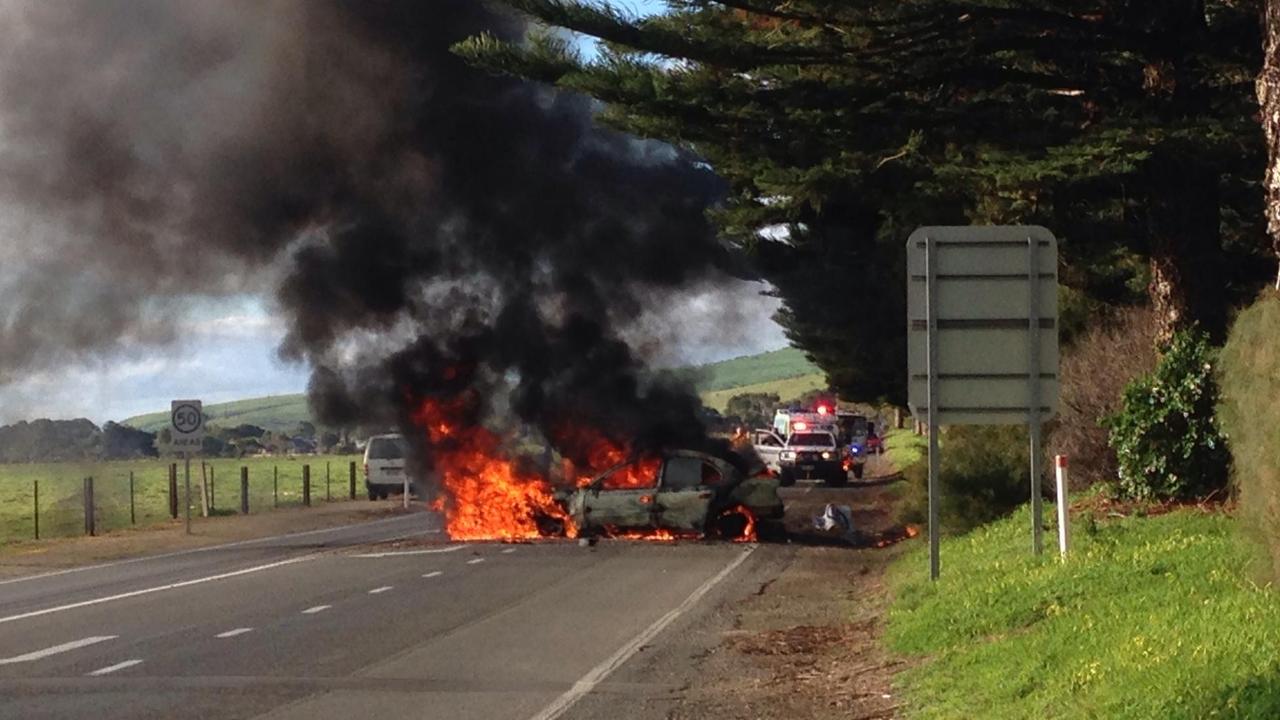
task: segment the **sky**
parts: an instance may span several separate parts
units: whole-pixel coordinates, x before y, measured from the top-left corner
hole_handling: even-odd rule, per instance
[[[173,310],[181,318],[176,339],[162,344],[130,344],[123,350],[84,361],[48,365],[0,388],[0,424],[39,418],[87,418],[98,423],[167,408],[172,399],[197,398],[209,403],[252,397],[305,391],[310,370],[306,365],[282,360],[276,352],[286,326],[272,311],[268,287],[260,295],[240,294],[219,298],[193,298]],[[733,282],[691,288],[662,298],[637,320],[627,338],[658,366],[677,366],[702,363],[774,349],[787,345],[781,330],[771,319],[779,301],[761,294],[766,288],[759,283]],[[0,206],[0,322],[4,322],[4,258],[22,258],[21,223],[12,221]],[[640,13],[658,12],[662,4],[656,0],[625,0],[614,5]]]

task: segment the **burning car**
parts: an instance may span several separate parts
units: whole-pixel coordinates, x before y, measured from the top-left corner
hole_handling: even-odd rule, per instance
[[[667,452],[661,459],[649,458],[616,465],[560,499],[577,534],[634,537],[655,533],[660,537],[707,536],[743,540],[780,533],[784,507],[778,492],[779,481],[762,474],[748,477],[746,472],[721,458],[697,451],[682,450]]]

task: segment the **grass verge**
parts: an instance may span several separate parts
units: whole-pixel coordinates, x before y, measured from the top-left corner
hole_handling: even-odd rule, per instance
[[[1280,595],[1251,581],[1252,549],[1241,541],[1232,518],[1184,509],[1160,516],[1078,524],[1071,560],[1063,564],[1050,554],[1035,560],[1029,555],[1029,514],[1025,507],[1013,516],[942,543],[942,580],[930,584],[924,547],[917,547],[893,566],[890,580],[896,599],[890,611],[886,640],[893,650],[921,661],[898,679],[911,718],[1280,718]]]
[[[927,436],[917,435],[910,429],[892,429],[885,434],[883,442],[886,456],[898,471],[905,471],[908,467],[925,461],[928,447],[928,441]]]

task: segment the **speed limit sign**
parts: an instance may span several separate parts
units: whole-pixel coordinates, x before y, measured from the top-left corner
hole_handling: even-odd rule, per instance
[[[197,450],[201,447],[205,432],[202,404],[201,400],[178,400],[171,403],[171,443],[174,450]]]

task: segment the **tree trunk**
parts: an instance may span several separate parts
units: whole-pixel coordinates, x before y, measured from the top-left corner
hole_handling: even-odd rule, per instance
[[[1265,12],[1264,45],[1264,65],[1255,85],[1261,110],[1262,124],[1268,147],[1268,159],[1264,179],[1267,226],[1274,250],[1280,258],[1280,0],[1267,0]],[[1280,271],[1277,273],[1276,288],[1280,291]]]
[[[1216,175],[1174,149],[1167,149],[1154,156],[1149,165],[1152,193],[1149,203],[1150,259],[1151,276],[1148,291],[1156,317],[1156,343],[1166,343],[1176,331],[1196,324],[1218,342],[1225,333],[1226,296],[1222,266],[1219,187]]]

